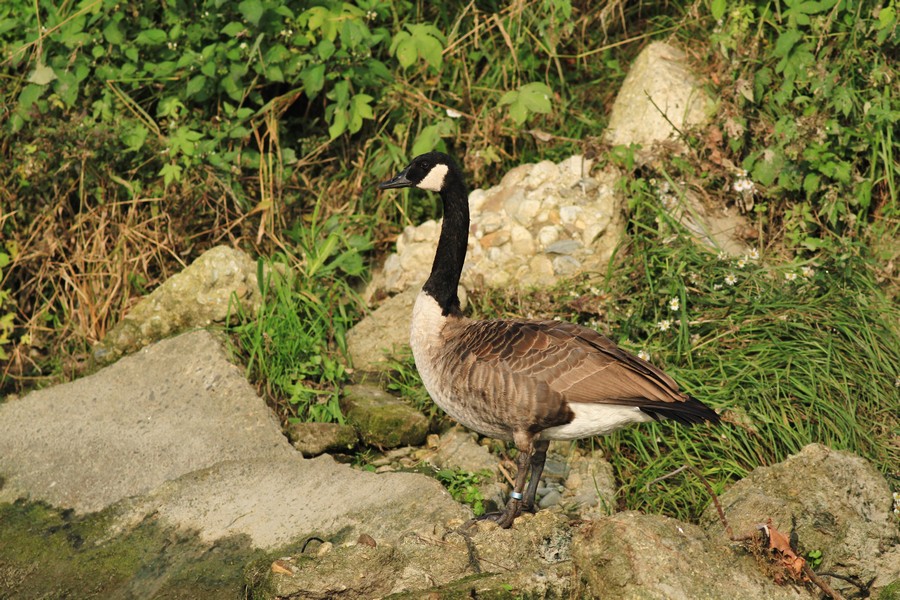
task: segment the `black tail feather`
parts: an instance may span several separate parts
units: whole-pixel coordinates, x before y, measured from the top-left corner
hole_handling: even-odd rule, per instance
[[[713,410],[692,396],[683,401],[679,402],[659,402],[647,403],[645,399],[639,406],[641,410],[657,420],[665,418],[670,419],[686,425],[692,425],[705,422],[717,425],[721,422],[720,416]]]

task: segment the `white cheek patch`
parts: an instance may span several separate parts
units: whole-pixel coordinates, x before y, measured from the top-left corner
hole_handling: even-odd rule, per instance
[[[426,190],[437,192],[440,192],[443,187],[445,177],[449,169],[448,165],[442,164],[438,164],[434,166],[416,187]]]

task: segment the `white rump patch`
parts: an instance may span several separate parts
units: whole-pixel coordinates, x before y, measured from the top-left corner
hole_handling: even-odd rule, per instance
[[[540,433],[540,438],[546,440],[568,440],[607,434],[634,423],[652,421],[653,418],[636,407],[623,406],[595,403],[572,403],[568,405],[576,415],[570,423],[546,429]]]
[[[416,187],[426,190],[437,192],[440,192],[444,184],[445,177],[449,170],[449,167],[445,164],[436,164],[428,173]]]

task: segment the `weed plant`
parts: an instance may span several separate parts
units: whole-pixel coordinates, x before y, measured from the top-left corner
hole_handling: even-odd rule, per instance
[[[315,210],[312,220],[289,233],[298,253],[286,251],[270,261],[259,259],[257,276],[263,301],[256,315],[239,314],[239,323],[230,329],[241,353],[246,358],[248,374],[265,388],[282,418],[306,421],[343,422],[339,401],[341,386],[348,380],[345,333],[359,317],[362,305],[351,283],[364,272],[363,253],[371,247],[367,238],[345,232],[343,221],[333,216],[319,224]]]
[[[434,477],[445,486],[453,498],[457,501],[471,506],[475,517],[481,516],[485,513],[484,498],[478,486],[493,476],[489,471],[471,472],[455,469],[441,469],[434,472]]]

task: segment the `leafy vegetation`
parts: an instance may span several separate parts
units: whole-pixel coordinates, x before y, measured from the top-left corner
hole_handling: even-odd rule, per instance
[[[877,223],[880,232],[895,237],[898,232],[897,122],[900,116],[897,100],[896,66],[891,57],[898,47],[897,16],[894,3],[857,3],[827,0],[820,2],[771,2],[727,4],[721,1],[711,2],[711,10],[719,25],[711,38],[715,64],[724,74],[718,83],[730,113],[720,126],[722,142],[765,193],[753,209],[763,223],[780,217],[789,246],[809,251],[830,250],[836,237],[864,237],[876,213],[881,213]]]
[[[691,517],[708,501],[702,487],[685,477],[654,481],[689,460],[700,466],[718,488],[815,440],[868,456],[890,475],[897,463],[898,315],[896,261],[900,257],[898,185],[898,25],[896,1],[776,1],[640,3],[533,0],[509,4],[266,0],[141,3],[89,0],[55,5],[12,0],[0,6],[0,126],[0,149],[6,168],[0,178],[0,388],[4,394],[75,376],[90,369],[89,350],[137,299],[215,243],[236,244],[259,255],[263,306],[256,315],[240,314],[230,330],[249,371],[284,418],[341,421],[337,400],[347,378],[344,333],[364,312],[355,292],[404,226],[441,214],[436,200],[411,202],[409,194],[375,195],[373,185],[418,153],[441,148],[459,156],[476,187],[494,182],[512,165],[582,152],[621,164],[630,201],[629,239],[604,280],[579,280],[539,293],[472,293],[475,314],[552,315],[589,324],[669,369],[691,393],[723,411],[727,426],[708,435],[658,423],[592,441],[611,456],[626,506]],[[718,111],[710,128],[689,134],[690,153],[640,169],[629,159],[633,149],[604,147],[597,139],[626,66],[646,41],[666,38],[692,50],[697,70],[706,70]],[[727,260],[694,245],[660,209],[661,195],[701,188],[713,202],[733,206],[751,216],[757,256]],[[386,385],[439,420],[407,356],[401,359]],[[463,493],[473,482],[458,474],[448,477]]]
[[[346,342],[345,334],[358,318],[362,305],[350,283],[364,273],[362,253],[369,249],[369,241],[360,235],[345,234],[339,219],[334,215],[319,225],[314,211],[312,221],[286,233],[302,253],[301,257],[282,255],[271,261],[259,260],[258,276],[263,302],[256,315],[241,315],[241,324],[232,328],[239,347],[247,358],[249,375],[264,384],[270,397],[287,402],[277,402],[285,411],[282,415],[306,421],[343,422],[339,401],[341,386],[348,379],[345,365]]]
[[[435,478],[443,484],[454,499],[459,502],[466,504],[472,507],[473,512],[476,517],[482,516],[485,512],[484,499],[478,485],[488,480],[493,475],[488,471],[475,473],[453,469],[440,469],[435,474]]]

